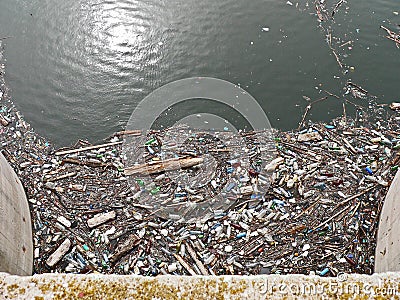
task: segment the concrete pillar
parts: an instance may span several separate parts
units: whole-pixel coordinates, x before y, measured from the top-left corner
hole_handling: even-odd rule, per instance
[[[33,264],[33,252],[32,231],[30,211],[24,189],[20,181],[15,173],[0,151],[0,243],[0,271],[18,275],[31,275]]]
[[[381,214],[377,238],[377,243],[375,255],[375,272],[379,272],[400,271],[400,171],[398,171],[387,193]]]

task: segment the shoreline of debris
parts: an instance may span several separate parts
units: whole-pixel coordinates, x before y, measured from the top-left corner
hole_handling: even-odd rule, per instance
[[[160,274],[193,275],[256,274],[317,274],[321,276],[336,276],[339,272],[373,274],[375,245],[380,211],[388,188],[398,168],[400,140],[399,118],[396,111],[389,118],[383,116],[367,126],[363,125],[368,116],[359,111],[355,120],[345,116],[328,123],[308,123],[304,129],[288,132],[277,132],[275,136],[276,158],[260,171],[246,170],[247,176],[242,176],[243,184],[262,185],[261,173],[266,170],[271,174],[269,186],[264,196],[247,201],[238,201],[226,211],[218,211],[205,222],[187,223],[160,218],[146,206],[138,202],[138,194],[152,196],[163,192],[162,186],[148,188],[140,180],[132,187],[125,176],[121,145],[123,136],[129,132],[118,133],[106,144],[96,146],[80,140],[72,149],[55,150],[49,142],[35,134],[12,104],[3,82],[0,97],[0,130],[1,150],[20,178],[26,190],[32,215],[34,247],[34,273],[57,272],[77,273],[138,274],[153,276]],[[230,170],[238,169],[241,164],[231,163]],[[396,110],[400,105],[393,103],[391,109]]]

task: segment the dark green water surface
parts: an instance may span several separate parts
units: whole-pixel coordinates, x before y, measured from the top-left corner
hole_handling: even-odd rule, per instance
[[[395,31],[400,31],[400,0],[349,0],[339,7],[334,21],[319,23],[312,1],[293,1],[291,6],[283,0],[149,0],[145,1],[105,0],[1,0],[0,5],[0,37],[12,36],[2,41],[6,67],[6,81],[11,90],[12,98],[27,120],[41,134],[58,145],[67,145],[82,137],[96,143],[113,132],[123,129],[136,105],[154,89],[174,80],[195,76],[207,76],[221,78],[240,85],[255,97],[267,114],[273,127],[286,130],[297,127],[307,103],[302,96],[317,99],[326,95],[324,89],[342,97],[344,84],[350,79],[378,97],[380,102],[400,101],[400,51],[393,42],[386,39],[381,24]],[[328,120],[342,113],[342,100],[331,98],[312,107],[312,120]],[[330,32],[332,37],[332,45],[345,67],[340,68],[325,38]],[[189,105],[185,110],[189,113],[197,108]],[[337,2],[326,0],[329,9]],[[354,66],[354,72],[347,72],[350,66]],[[347,40],[352,43],[341,47]]]

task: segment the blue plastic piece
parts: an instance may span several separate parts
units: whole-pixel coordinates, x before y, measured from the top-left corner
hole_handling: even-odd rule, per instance
[[[226,188],[227,193],[228,192],[232,190],[236,185],[236,183],[232,182],[231,183],[230,182]]]
[[[324,269],[320,272],[321,277],[322,276],[326,275],[329,271],[329,268],[326,268]]]
[[[236,238],[238,239],[242,238],[246,236],[246,233],[244,232],[237,234]]]
[[[218,222],[219,223],[214,224],[210,229],[212,230],[217,228],[218,227],[222,225]]]
[[[325,183],[316,183],[314,186],[314,188],[316,188],[322,191],[323,191],[327,188],[326,187]]]
[[[228,167],[227,169],[227,173],[230,174],[234,172],[234,168],[232,167]]]

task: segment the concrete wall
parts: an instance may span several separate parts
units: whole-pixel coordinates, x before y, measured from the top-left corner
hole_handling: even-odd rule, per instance
[[[121,299],[241,299],[370,299],[379,299],[398,298],[400,294],[400,273],[394,273],[367,275],[352,274],[350,275],[342,274],[336,278],[328,278],[316,276],[296,275],[232,276],[161,276],[153,277],[91,274],[87,275],[45,274],[28,277],[12,276],[0,272],[0,294],[6,299],[108,299],[116,300]]]
[[[18,275],[31,275],[33,264],[33,251],[32,232],[30,212],[23,186],[15,173],[0,151],[0,271]]]
[[[398,171],[389,189],[382,209],[377,239],[377,244],[375,256],[375,272],[400,271],[400,171]]]

